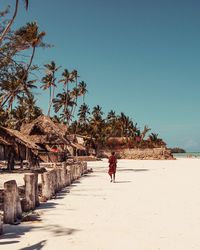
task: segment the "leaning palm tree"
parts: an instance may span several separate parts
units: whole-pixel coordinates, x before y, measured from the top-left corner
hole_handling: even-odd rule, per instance
[[[39,33],[37,24],[35,22],[31,23],[27,23],[26,25],[19,29],[15,32],[13,37],[12,38],[12,45],[13,43],[15,53],[22,50],[31,48],[32,50],[31,55],[29,61],[26,66],[17,63],[16,62],[14,67],[15,71],[12,75],[10,70],[8,76],[11,77],[16,78],[17,75],[20,75],[17,80],[17,84],[14,86],[16,87],[15,92],[16,93],[23,91],[28,95],[29,93],[29,86],[30,82],[29,77],[29,71],[32,70],[31,67],[35,53],[36,48],[38,47],[45,46],[45,45],[42,41],[43,38],[45,34],[45,32],[40,32]],[[12,94],[11,94],[7,96],[8,97],[3,96],[2,105],[3,106],[12,99]]]
[[[20,96],[24,96],[24,95],[28,97],[31,96],[31,90],[37,87],[35,85],[36,80],[27,80],[27,78],[24,79],[25,83],[26,82],[25,86],[22,80],[22,79],[24,76],[26,69],[21,65],[20,67],[16,67],[14,76],[13,74],[7,74],[6,78],[4,78],[1,82],[2,100],[4,100],[1,104],[2,108],[6,103],[7,108],[7,112],[10,109],[12,109],[12,106],[15,100],[19,98]]]
[[[15,32],[15,38],[16,48],[17,50],[21,50],[25,49],[32,48],[32,51],[29,63],[27,68],[27,72],[31,66],[35,53],[36,48],[40,46],[40,47],[44,47],[45,45],[42,41],[43,37],[45,36],[45,32],[39,32],[39,28],[36,22],[30,22],[32,23],[28,23],[24,26]]]
[[[16,0],[15,3],[15,7],[13,15],[11,19],[5,28],[0,36],[0,44],[1,44],[6,35],[9,31],[17,15],[19,3],[19,0]],[[29,1],[28,0],[24,0],[26,11],[28,8]]]

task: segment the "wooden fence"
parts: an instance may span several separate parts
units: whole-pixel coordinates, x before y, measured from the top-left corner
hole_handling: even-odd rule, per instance
[[[24,189],[25,191],[23,197],[24,198],[20,197],[19,190],[15,180],[11,180],[4,183],[3,200],[3,211],[0,211],[0,235],[3,234],[3,224],[15,224],[22,219],[23,212],[27,212],[35,209],[39,204],[38,178],[38,173],[28,173],[24,175],[24,180],[25,184]],[[54,197],[56,193],[60,191],[64,188],[68,186],[83,175],[88,172],[87,167],[87,163],[85,162],[67,163],[66,162],[62,163],[54,164],[53,168],[48,171],[41,174],[41,188],[40,201],[46,201]]]

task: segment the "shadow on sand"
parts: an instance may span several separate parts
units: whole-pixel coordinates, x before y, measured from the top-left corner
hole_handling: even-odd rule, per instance
[[[35,244],[34,245],[19,249],[20,250],[37,250],[35,249],[39,250],[42,249],[45,245],[46,244],[46,240],[44,240],[40,242]]]
[[[131,181],[115,181],[115,183],[131,183]]]
[[[75,232],[80,230],[75,229],[63,227],[59,225],[52,225],[52,224],[43,226],[45,225],[40,226],[34,225],[33,226],[29,224],[23,223],[23,225],[14,226],[10,225],[5,225],[4,230],[4,236],[3,234],[0,238],[0,246],[3,245],[13,244],[18,243],[20,242],[20,238],[26,234],[27,233],[33,231],[43,231],[50,232],[52,236],[53,237],[57,237],[71,235]],[[32,246],[25,248],[21,248],[24,249],[41,249],[44,245],[46,241],[47,240],[44,240]],[[10,241],[8,240],[11,239]]]
[[[142,172],[149,171],[149,169],[117,169],[118,172]]]
[[[20,238],[26,234],[27,233],[33,231],[44,231],[49,232],[55,237],[70,235],[80,230],[76,229],[63,227],[59,225],[42,225],[41,222],[41,217],[40,213],[42,210],[46,210],[56,208],[56,206],[60,204],[53,201],[57,199],[63,199],[69,192],[70,194],[70,190],[77,186],[77,184],[81,185],[81,181],[78,180],[73,182],[73,184],[65,188],[61,191],[57,193],[55,197],[51,200],[45,203],[41,203],[39,207],[37,207],[36,214],[38,210],[40,214],[36,216],[38,220],[34,220],[34,223],[26,222],[22,222],[24,223],[16,226],[14,225],[7,225],[9,224],[4,225],[4,234],[0,236],[0,246],[3,245],[7,245],[16,244],[20,242]],[[42,249],[45,245],[47,240],[43,240],[31,246],[28,246],[24,248],[19,249],[22,250],[33,250],[37,249],[38,250]],[[83,176],[86,178],[90,175],[86,176]]]

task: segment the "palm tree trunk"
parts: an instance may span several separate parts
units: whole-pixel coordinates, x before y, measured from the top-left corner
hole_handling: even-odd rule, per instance
[[[29,64],[26,71],[27,71],[27,74],[32,64],[35,53],[36,48],[34,45],[32,52],[31,58],[30,59]]]
[[[49,107],[47,115],[50,116],[51,102],[52,90],[50,85],[49,92],[50,90],[49,95]]]
[[[24,89],[26,89],[26,84],[23,84],[23,80],[25,79],[26,75],[27,73],[28,75],[28,72],[32,64],[35,53],[36,47],[33,47],[33,49],[31,57],[27,68],[26,71],[23,76],[21,80],[23,85],[24,85]],[[7,102],[11,96],[11,95],[12,94],[8,95],[6,99],[5,98],[4,102],[2,98],[3,104],[2,102],[1,107],[5,107],[4,106]],[[17,91],[19,87],[20,86],[18,86],[15,91]]]
[[[16,17],[18,9],[18,6],[19,0],[16,0],[15,9],[14,13],[12,18],[4,30],[1,36],[0,37],[0,43],[1,43],[3,39],[8,32]]]

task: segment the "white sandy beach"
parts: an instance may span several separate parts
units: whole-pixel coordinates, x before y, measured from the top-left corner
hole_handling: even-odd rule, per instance
[[[110,183],[107,173],[107,161],[90,162],[88,166],[93,168],[94,172],[88,176],[84,177],[63,192],[58,195],[57,199],[52,200],[41,206],[39,210],[41,222],[25,222],[17,226],[12,226],[6,225],[4,229],[5,233],[0,239],[0,250],[9,249],[15,250],[24,249],[49,249],[92,250],[200,250],[200,159],[180,159],[175,161],[148,161],[120,160],[118,163],[117,183]]]

